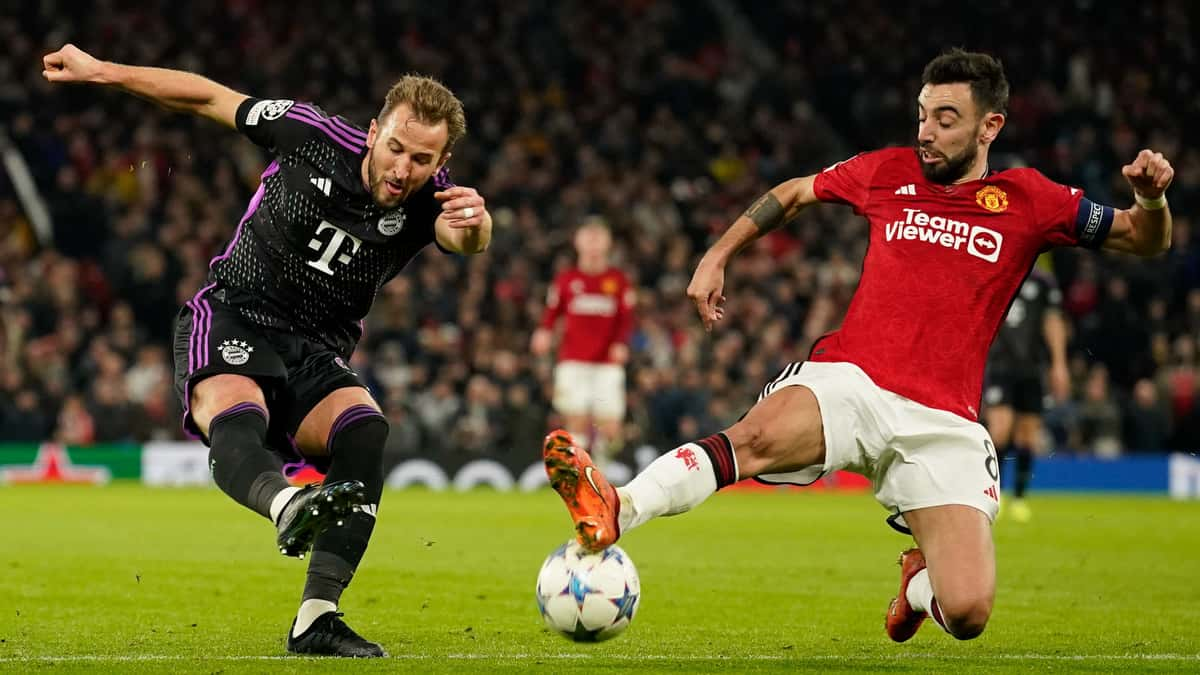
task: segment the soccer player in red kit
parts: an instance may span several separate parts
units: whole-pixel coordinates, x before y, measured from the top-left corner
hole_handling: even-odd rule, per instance
[[[952,50],[932,60],[925,68],[916,107],[918,125],[915,148],[898,147],[863,153],[814,175],[785,181],[759,198],[703,256],[687,289],[707,329],[723,318],[724,269],[730,258],[754,239],[792,219],[803,208],[820,202],[847,204],[869,221],[869,244],[859,285],[840,329],[818,339],[807,361],[789,366],[769,385],[743,419],[722,432],[672,450],[656,460],[621,490],[614,490],[564,432],[551,433],[544,448],[547,472],[573,517],[581,544],[596,551],[652,517],[687,512],[719,489],[749,476],[768,482],[808,483],[839,468],[869,476],[877,499],[890,512],[889,523],[914,537],[918,546],[901,554],[901,589],[886,613],[886,631],[895,642],[910,639],[928,615],[955,638],[970,639],[982,633],[992,610],[996,572],[991,526],[998,509],[999,477],[995,447],[978,418],[985,359],[1006,310],[1040,251],[1056,246],[1083,246],[1153,256],[1170,246],[1171,216],[1163,196],[1174,172],[1162,155],[1145,149],[1121,170],[1134,191],[1136,204],[1125,211],[1091,202],[1077,189],[1057,184],[1031,168],[990,172],[987,152],[1004,125],[1009,88],[1000,62],[986,54]]]
[[[554,330],[559,318],[566,317],[554,373],[553,406],[564,418],[565,427],[582,440],[587,438],[593,422],[597,433],[590,446],[601,467],[621,443],[621,429],[625,414],[625,365],[629,357],[628,344],[634,321],[635,293],[622,271],[610,265],[611,232],[600,218],[590,218],[575,233],[574,244],[578,255],[577,266],[558,274],[551,287],[540,325],[532,337],[531,348],[537,356],[548,353],[552,345]]]

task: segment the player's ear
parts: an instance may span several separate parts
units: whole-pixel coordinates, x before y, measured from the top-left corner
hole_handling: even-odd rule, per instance
[[[373,146],[378,132],[378,122],[373,118],[370,123],[366,142],[366,146],[369,148]]]
[[[452,156],[452,152],[443,152],[441,156],[437,165],[437,171],[443,168]]]
[[[983,121],[980,138],[981,142],[987,145],[991,143],[996,139],[1006,120],[1005,116],[1001,113],[992,112],[985,114]]]

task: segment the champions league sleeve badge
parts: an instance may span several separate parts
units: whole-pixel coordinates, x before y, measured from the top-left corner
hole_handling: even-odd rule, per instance
[[[276,100],[262,100],[255,103],[248,111],[245,122],[246,126],[254,126],[258,124],[260,120],[271,121],[278,119],[284,115],[294,104],[294,100],[282,99]]]

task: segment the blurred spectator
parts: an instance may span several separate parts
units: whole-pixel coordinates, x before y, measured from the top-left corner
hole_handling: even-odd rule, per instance
[[[1107,370],[1102,365],[1096,364],[1090,371],[1084,386],[1083,397],[1079,412],[1079,421],[1080,441],[1084,447],[1091,448],[1098,456],[1111,457],[1118,455],[1122,450],[1121,411],[1110,390]]]
[[[172,320],[178,308],[203,283],[208,261],[232,235],[267,161],[252,145],[218,126],[96,90],[48,87],[40,78],[40,56],[68,38],[107,59],[193,70],[251,94],[309,100],[364,124],[378,110],[380,93],[405,70],[438,76],[463,97],[471,128],[449,166],[487,196],[497,227],[489,254],[469,261],[429,251],[381,290],[354,362],[393,421],[389,454],[534,452],[544,430],[562,420],[549,411],[551,370],[526,351],[551,279],[570,262],[569,224],[598,213],[613,226],[614,260],[638,289],[637,321],[630,346],[626,432],[630,448],[648,442],[665,448],[735,420],[785,363],[802,359],[816,337],[838,325],[859,276],[868,235],[863,220],[842,208],[816,208],[744,252],[727,273],[728,319],[709,336],[703,333],[683,292],[702,250],[758,195],[777,181],[813,172],[867,148],[911,142],[914,97],[922,64],[948,44],[994,51],[1004,62],[1013,85],[1010,118],[994,154],[1006,165],[1027,164],[1119,208],[1132,202],[1118,170],[1143,146],[1167,153],[1178,173],[1169,194],[1175,219],[1172,251],[1153,262],[1076,250],[1056,250],[1052,260],[1072,330],[1071,359],[1078,376],[1074,399],[1057,403],[1045,419],[1059,450],[1103,451],[1200,448],[1200,401],[1196,354],[1200,331],[1200,248],[1193,215],[1200,204],[1200,103],[1194,81],[1198,63],[1196,8],[1184,0],[1161,0],[1150,10],[1135,4],[1049,2],[1030,7],[920,1],[903,12],[879,2],[725,2],[744,19],[739,29],[716,17],[709,3],[613,1],[595,3],[460,2],[455,12],[472,19],[447,27],[442,6],[428,3],[290,3],[117,3],[64,20],[52,3],[16,3],[0,24],[0,124],[25,158],[51,211],[55,247],[40,245],[6,175],[0,175],[0,435],[15,441],[50,437],[66,442],[181,437],[169,370]],[[1124,35],[1155,34],[1129,59]],[[751,52],[738,32],[747,29],[758,38]]]
[[[1150,380],[1142,379],[1135,384],[1131,403],[1123,421],[1124,446],[1131,451],[1155,451],[1166,447],[1170,432],[1170,416],[1166,407],[1158,397],[1158,392],[1155,386]]]

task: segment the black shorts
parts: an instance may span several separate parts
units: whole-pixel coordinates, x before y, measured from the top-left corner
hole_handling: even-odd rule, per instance
[[[263,391],[270,417],[268,430],[267,445],[282,456],[299,458],[293,439],[300,424],[310,411],[333,390],[345,387],[366,387],[346,363],[350,353],[339,354],[325,344],[302,336],[255,324],[243,318],[239,312],[208,294],[201,293],[179,311],[174,332],[175,389],[184,410],[183,425],[185,432],[206,442],[190,414],[190,391],[199,381],[217,374],[236,374],[253,378]]]
[[[987,381],[984,391],[984,405],[989,406],[1006,406],[1021,414],[1041,414],[1043,410],[1044,391],[1040,373],[1011,373],[997,372],[988,374]]]

